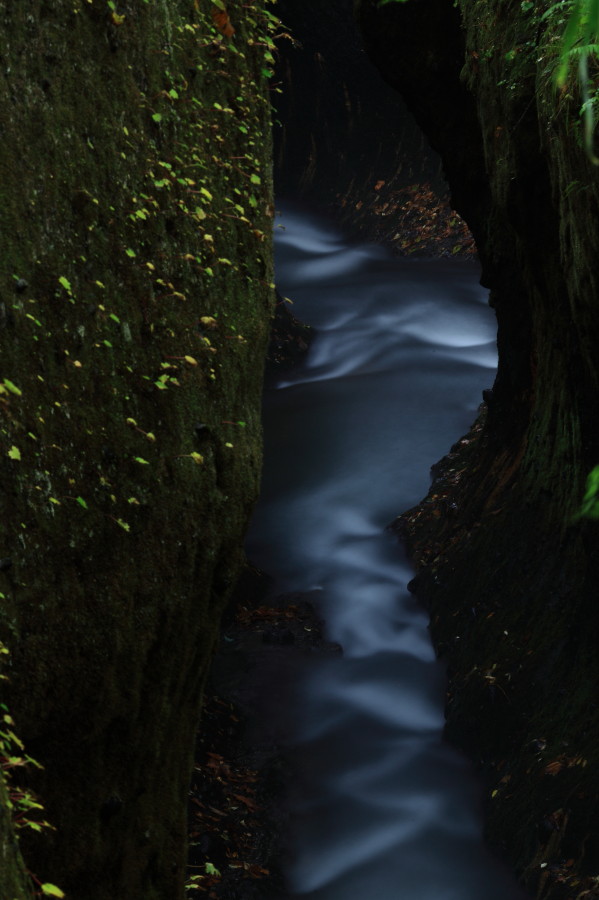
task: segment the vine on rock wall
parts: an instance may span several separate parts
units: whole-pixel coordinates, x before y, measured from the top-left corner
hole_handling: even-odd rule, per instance
[[[33,895],[63,898],[65,893],[53,883],[41,882],[32,872],[26,872],[18,842],[18,834],[26,828],[38,833],[52,827],[47,820],[41,818],[43,807],[31,791],[20,787],[16,782],[15,773],[32,766],[39,768],[39,764],[25,752],[24,744],[14,731],[15,723],[5,703],[0,703],[0,839],[2,843],[2,886],[6,896],[14,900],[25,900]],[[9,651],[0,641],[0,657],[5,659]],[[6,681],[8,676],[0,675],[0,681]]]

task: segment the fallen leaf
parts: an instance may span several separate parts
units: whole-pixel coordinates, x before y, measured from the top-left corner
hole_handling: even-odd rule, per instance
[[[209,806],[208,809],[215,814],[221,817],[226,817],[226,813],[211,806]]]
[[[251,811],[257,811],[259,807],[256,804],[253,800],[244,796],[236,794],[232,794],[232,797],[242,803]]]

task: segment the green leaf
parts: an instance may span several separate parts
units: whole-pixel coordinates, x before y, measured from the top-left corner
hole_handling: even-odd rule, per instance
[[[252,174],[250,178],[251,183],[256,185],[260,185],[261,183],[261,177],[255,174]]]
[[[206,874],[220,877],[221,873],[211,862],[205,863],[205,868]]]
[[[88,509],[88,505],[84,499],[80,496],[76,497],[76,501],[82,508],[87,509]]]
[[[150,465],[150,463],[146,460],[140,457],[134,457],[135,461],[143,465]]]
[[[131,248],[127,248],[126,251],[125,251],[128,256],[132,258],[136,257],[136,252]]]
[[[3,384],[7,390],[14,394],[18,396],[22,396],[22,391],[11,381],[7,379],[3,379]]]
[[[154,113],[152,116],[152,120],[156,123],[159,124],[162,120],[162,115],[158,113]]]
[[[14,444],[8,452],[8,455],[11,459],[19,461],[21,460],[21,454],[19,449]]]
[[[41,885],[41,890],[44,895],[53,897],[64,898],[65,896],[64,892],[56,886],[50,883],[46,883]]]
[[[575,518],[576,519],[582,518],[599,519],[599,466],[596,466],[589,474],[587,478],[585,493],[583,497],[581,508]]]
[[[580,37],[581,25],[581,11],[577,5],[572,11],[565,30],[561,40],[560,55],[560,62],[556,77],[557,86],[562,88],[566,81],[569,67],[569,52]]]
[[[62,287],[66,290],[70,292],[72,288],[71,289],[71,284],[68,279],[64,276],[60,276],[58,280]]]

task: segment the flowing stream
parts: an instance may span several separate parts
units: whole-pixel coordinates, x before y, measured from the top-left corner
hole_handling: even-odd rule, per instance
[[[285,204],[276,229],[277,282],[281,292],[294,300],[293,313],[318,331],[305,362],[265,395],[265,462],[263,492],[249,533],[248,555],[275,579],[277,592],[308,592],[327,624],[327,637],[343,646],[343,655],[311,664],[299,684],[292,751],[299,780],[292,795],[292,861],[287,872],[293,896],[332,900],[517,900],[521,892],[482,844],[481,789],[467,761],[442,741],[444,672],[431,647],[426,616],[405,588],[413,573],[384,526],[426,494],[430,468],[471,425],[484,389],[492,384],[496,362],[495,324],[474,263],[451,260],[410,260],[393,258],[384,248],[353,243],[331,223],[304,209]]]

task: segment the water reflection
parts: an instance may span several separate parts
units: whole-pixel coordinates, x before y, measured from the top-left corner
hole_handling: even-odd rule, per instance
[[[263,493],[248,540],[249,557],[276,578],[278,591],[316,591],[331,639],[342,644],[345,656],[315,665],[301,683],[293,748],[299,778],[292,796],[294,861],[288,873],[293,893],[320,900],[481,900],[508,900],[521,896],[509,877],[488,854],[480,840],[479,787],[466,761],[442,742],[444,677],[429,642],[426,616],[404,588],[412,573],[384,529],[393,516],[417,502],[427,491],[430,467],[472,422],[484,388],[491,385],[495,363],[495,323],[474,264],[452,261],[415,261],[392,258],[383,248],[352,244],[327,223],[306,212],[286,206],[277,235],[277,282],[282,293],[294,299],[296,314],[319,330],[305,365],[267,394],[265,405],[266,454]]]

